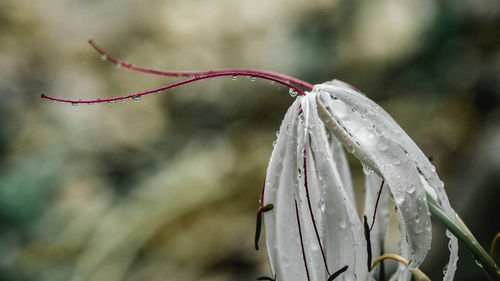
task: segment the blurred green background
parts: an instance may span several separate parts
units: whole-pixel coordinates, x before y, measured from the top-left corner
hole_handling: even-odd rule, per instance
[[[260,80],[221,78],[195,83],[163,93],[143,97],[140,102],[74,106],[39,99],[42,91],[52,96],[85,99],[123,95],[165,85],[177,80],[131,72],[104,62],[85,42],[91,37],[117,57],[142,66],[170,70],[195,70],[245,67],[273,70],[317,84],[335,78],[351,83],[382,105],[427,154],[432,156],[454,206],[486,249],[500,228],[499,210],[500,190],[500,2],[496,0],[437,1],[431,0],[330,1],[236,0],[54,1],[0,0],[0,280],[88,280],[99,281],[132,280],[253,280],[269,273],[265,251],[253,250],[255,216],[260,192],[276,132],[289,105],[293,102],[286,88]],[[435,224],[432,248],[422,270],[438,281],[447,259],[447,245],[441,225]],[[468,252],[461,249],[456,280],[480,280],[484,278]],[[355,183],[361,195],[363,186],[359,162],[353,161]]]

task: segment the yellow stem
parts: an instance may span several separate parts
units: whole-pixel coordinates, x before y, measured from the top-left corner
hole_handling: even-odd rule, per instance
[[[394,254],[385,254],[379,257],[373,262],[371,270],[373,270],[376,265],[381,261],[385,259],[392,259],[397,261],[405,265],[406,266],[408,266],[408,261],[404,258],[398,255]],[[413,269],[415,270],[410,270],[410,271],[415,279],[415,280],[420,281],[431,281],[429,277],[419,269]]]
[[[500,238],[500,232],[496,234],[492,241],[491,247],[490,250],[490,255],[493,260],[495,255],[495,250],[498,238],[499,240]]]

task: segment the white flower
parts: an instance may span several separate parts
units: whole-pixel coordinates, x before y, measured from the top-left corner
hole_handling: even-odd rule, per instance
[[[431,227],[427,200],[436,200],[449,215],[453,214],[443,187],[432,165],[418,147],[382,108],[349,85],[337,80],[314,86],[306,96],[297,98],[286,114],[268,168],[262,205],[272,204],[274,208],[264,214],[268,256],[273,277],[277,280],[327,280],[333,273],[347,265],[348,269],[337,278],[341,280],[372,280],[371,274],[368,270],[368,253],[362,220],[357,215],[350,172],[342,145],[362,162],[366,175],[365,213],[371,223],[378,191],[383,178],[388,187],[396,205],[402,239],[400,243],[400,255],[410,260],[409,269],[419,267],[431,246]],[[375,256],[382,254],[381,249],[388,221],[388,195],[381,195],[379,210],[371,235],[371,248]],[[450,237],[450,260],[444,280],[452,280],[455,272],[458,248],[456,238]],[[397,280],[410,280],[409,271],[402,266],[396,273]]]

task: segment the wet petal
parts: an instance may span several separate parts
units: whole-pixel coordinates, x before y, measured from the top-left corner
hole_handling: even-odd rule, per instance
[[[333,80],[317,86],[317,90],[322,89],[330,94],[335,98],[342,100],[345,104],[355,110],[361,116],[372,121],[373,125],[372,130],[377,135],[383,134],[388,136],[389,138],[397,140],[398,144],[413,162],[418,172],[425,180],[424,185],[428,184],[435,192],[438,197],[438,203],[445,211],[449,217],[454,218],[455,216],[453,209],[452,209],[445,191],[443,182],[441,181],[435,171],[435,167],[430,162],[426,156],[407,134],[400,127],[386,111],[348,84],[338,80]],[[447,235],[450,239],[449,245],[450,253],[448,268],[444,280],[453,280],[457,259],[458,261],[458,243],[456,238],[448,232]]]
[[[266,177],[266,181],[264,195],[264,205],[273,204],[275,209],[264,214],[264,220],[266,231],[266,240],[268,256],[272,273],[271,276],[277,276],[279,280],[308,280],[305,272],[297,224],[294,193],[295,188],[298,184],[297,157],[297,118],[299,107],[299,103],[297,100],[289,109],[280,128],[280,133],[271,157]]]
[[[367,254],[362,225],[353,202],[346,191],[346,186],[339,169],[330,150],[324,150],[328,146],[328,136],[322,120],[318,117],[317,106],[314,93],[309,93],[307,97],[308,101],[308,106],[303,106],[308,122],[307,126],[309,133],[309,139],[312,152],[311,158],[314,165],[311,169],[308,160],[308,178],[316,177],[317,185],[321,190],[324,195],[324,201],[323,219],[321,223],[321,227],[324,239],[323,247],[325,248],[328,266],[332,270],[348,265],[348,269],[342,276],[347,280],[350,278],[354,280],[366,280],[368,276],[366,265]],[[348,183],[347,188],[352,189],[352,185]]]
[[[398,210],[398,217],[405,230],[410,252],[408,257],[411,267],[416,267],[421,264],[430,247],[431,237],[431,228],[425,192],[414,162],[409,156],[404,144],[400,141],[400,137],[405,134],[394,121],[377,105],[362,95],[342,84],[323,84],[312,90],[318,92],[318,109],[320,116],[325,122],[326,126],[347,146],[347,150],[351,152],[369,167],[386,180],[393,196]],[[379,132],[375,131],[376,126],[382,127],[386,130]]]

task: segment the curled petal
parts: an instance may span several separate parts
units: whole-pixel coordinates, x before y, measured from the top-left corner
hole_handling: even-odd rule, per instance
[[[431,227],[424,187],[420,179],[415,161],[410,156],[405,142],[401,141],[404,132],[385,111],[360,93],[356,92],[344,84],[338,83],[325,83],[314,88],[312,93],[317,92],[318,111],[325,124],[349,150],[368,167],[374,171],[387,182],[395,201],[401,226],[405,231],[405,238],[409,245],[410,268],[414,268],[421,264],[430,247],[431,237]],[[375,130],[379,126],[380,131]]]
[[[414,142],[400,127],[387,112],[371,100],[366,97],[347,83],[337,80],[333,80],[323,84],[315,86],[316,91],[322,90],[330,94],[332,98],[338,99],[342,101],[349,107],[363,117],[369,120],[373,123],[372,130],[377,135],[385,135],[391,139],[397,140],[398,146],[402,148],[405,153],[413,163],[422,179],[423,186],[431,187],[436,195],[439,206],[443,208],[450,218],[455,218],[455,214],[450,204],[444,188],[444,184],[439,178],[434,167],[425,155]],[[445,275],[444,280],[453,280],[457,259],[458,261],[458,244],[457,240],[451,233],[447,232],[447,235],[450,239],[449,245],[450,253],[449,261]],[[410,263],[410,266],[416,266],[416,263]]]
[[[342,277],[367,281],[368,275],[366,264],[366,243],[363,237],[363,229],[355,208],[351,181],[345,156],[343,150],[327,131],[318,115],[314,96],[296,99],[287,113],[280,129],[280,133],[270,161],[264,193],[264,205],[273,203],[274,209],[264,214],[267,247],[272,273],[282,280],[326,280],[332,275],[331,271],[348,266]]]

